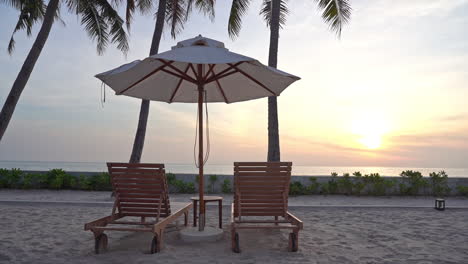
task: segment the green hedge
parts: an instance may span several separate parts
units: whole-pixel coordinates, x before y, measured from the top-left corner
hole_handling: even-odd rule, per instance
[[[319,183],[316,177],[309,177],[309,184],[304,184],[298,181],[291,182],[289,191],[291,195],[330,194],[361,195],[417,195],[421,194],[439,196],[444,196],[450,194],[450,189],[448,186],[448,176],[444,171],[431,173],[428,178],[424,178],[420,172],[408,170],[404,171],[400,174],[401,180],[398,185],[397,178],[392,179],[382,177],[377,173],[363,175],[359,172],[356,172],[351,175],[346,173],[339,177],[337,173],[332,173],[330,178],[327,182]],[[93,175],[84,175],[74,176],[67,173],[61,169],[54,169],[42,174],[38,173],[25,173],[19,169],[0,169],[0,188],[21,189],[60,189],[106,191],[111,191],[112,187],[110,181],[109,173],[101,173]],[[166,173],[170,192],[181,193],[196,193],[195,182],[198,182],[198,177],[194,177],[194,182],[187,182],[177,179],[175,174],[171,173]],[[232,193],[232,185],[230,179],[225,179],[221,184],[221,191],[224,193]],[[208,188],[210,192],[214,192],[214,187],[219,178],[215,175],[210,175],[209,180]],[[462,186],[460,185],[456,187],[455,194],[468,196],[468,186]]]
[[[351,176],[348,172],[339,177],[337,173],[332,173],[330,179],[326,182],[322,183],[318,183],[316,177],[309,177],[310,183],[305,185],[298,181],[295,181],[290,184],[290,195],[297,195],[320,194],[326,195],[331,194],[360,195],[372,195],[376,196],[391,195],[425,195],[444,196],[450,194],[450,189],[448,186],[448,176],[444,171],[431,173],[428,178],[424,178],[420,172],[408,170],[404,171],[400,174],[401,179],[400,183],[397,178],[385,178],[376,173],[363,175],[359,172],[356,172]],[[457,186],[457,194],[468,196],[468,186]]]
[[[0,169],[0,188],[29,189],[53,189],[57,190],[62,189],[85,190],[108,191],[112,190],[110,182],[110,178],[108,173],[101,173],[89,176],[83,175],[76,177],[67,173],[61,169],[53,169],[45,173],[25,173],[18,169],[7,170],[5,169]]]

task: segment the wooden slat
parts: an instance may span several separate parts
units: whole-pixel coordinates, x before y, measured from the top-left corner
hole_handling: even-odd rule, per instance
[[[124,189],[132,189],[149,190],[160,191],[163,189],[163,185],[161,184],[153,184],[149,185],[139,184],[124,184],[116,183],[114,184],[115,188],[123,190]]]
[[[279,181],[281,182],[288,181],[290,177],[289,175],[279,176],[271,177],[268,175],[264,175],[266,176],[237,176],[237,180],[248,181],[273,181],[271,182]]]
[[[288,172],[286,171],[291,171],[291,167],[285,166],[287,167],[273,167],[269,166],[257,167],[246,167],[238,166],[234,168],[236,169],[234,170],[241,171],[283,171]]]
[[[119,173],[138,174],[160,174],[164,171],[162,169],[146,168],[109,168],[109,171],[114,174]]]
[[[119,193],[119,197],[122,198],[129,198],[146,199],[159,199],[160,197],[160,195],[152,194],[142,194],[124,193]]]
[[[282,198],[274,199],[245,199],[243,198],[239,200],[241,204],[248,203],[281,203],[281,204],[283,203],[283,199]]]
[[[151,213],[122,213],[122,216],[130,216],[143,217],[141,216],[146,217],[157,217],[157,214]],[[167,214],[162,212],[161,211],[160,217],[167,217]]]
[[[123,184],[127,183],[136,184],[163,184],[163,181],[158,179],[158,180],[153,179],[149,178],[137,179],[129,179],[117,177],[116,176],[113,180],[114,183]]]
[[[152,232],[152,228],[133,228],[127,227],[129,228],[110,227],[94,227],[91,229],[96,230],[100,230],[117,231],[122,231],[139,232]]]
[[[244,176],[267,176],[271,177],[282,176],[290,176],[290,172],[235,172],[234,175],[237,176],[241,177]]]
[[[109,162],[107,163],[108,167],[115,167],[132,168],[164,168],[164,164],[150,163],[123,163],[113,162]]]
[[[130,212],[134,212],[149,213],[157,213],[158,209],[156,208],[134,208],[122,207],[122,213]]]
[[[264,187],[262,188],[265,189],[269,188],[272,190],[276,189],[281,188],[281,190],[284,190],[286,186],[286,182],[280,183],[259,182],[252,182],[238,181],[236,186],[239,188],[243,189],[245,188],[249,189],[256,188]]]
[[[292,166],[292,162],[234,162],[234,166],[279,166],[277,165],[284,166]]]
[[[258,193],[250,193],[246,194],[240,196],[243,197],[240,199],[270,199],[270,198],[274,199],[278,199],[280,196],[276,194],[272,194]]]
[[[156,203],[149,204],[151,203],[136,204],[138,203],[120,203],[121,208],[124,210],[124,208],[134,207],[135,208],[153,208],[157,209],[159,204],[160,203],[154,204]],[[161,208],[163,208],[166,206],[162,205],[161,204]]]
[[[160,200],[152,199],[134,199],[124,198],[120,198],[119,201],[121,204],[124,203],[156,203],[156,204],[160,202]]]
[[[256,203],[241,203],[240,205],[243,211],[243,208],[278,208],[282,210],[283,210],[284,206],[284,204],[282,203],[273,203],[269,204],[263,203],[262,204]]]
[[[118,188],[114,190],[120,194],[139,194],[146,195],[144,194],[151,195],[160,194],[161,192],[161,190],[146,190],[136,189],[132,190],[128,189],[118,189]]]
[[[244,216],[282,216],[285,214],[282,212],[250,212],[244,212],[242,209],[241,215]]]

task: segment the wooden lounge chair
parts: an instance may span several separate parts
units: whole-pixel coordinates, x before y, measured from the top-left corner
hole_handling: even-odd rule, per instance
[[[191,203],[184,204],[181,209],[171,213],[164,164],[149,164],[107,163],[113,189],[115,196],[115,200],[111,215],[85,224],[84,229],[90,230],[94,233],[95,241],[95,253],[98,254],[101,249],[107,248],[107,237],[103,231],[119,231],[148,232],[153,233],[154,237],[151,244],[151,254],[159,252],[163,243],[163,236],[165,228],[183,214],[186,227],[187,225],[189,209],[193,206]],[[126,219],[128,221],[121,221],[125,217],[132,217],[138,220]]]
[[[292,231],[289,236],[289,243],[288,250],[294,252],[298,250],[298,233],[303,227],[302,221],[288,212],[288,196],[291,173],[292,162],[234,162],[234,186],[235,192],[231,210],[231,233],[232,251],[240,253],[239,236],[237,229],[289,229]]]

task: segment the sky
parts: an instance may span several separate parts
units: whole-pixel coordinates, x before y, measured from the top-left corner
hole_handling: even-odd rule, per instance
[[[339,40],[322,20],[315,1],[309,0],[288,1],[290,11],[286,25],[280,33],[278,68],[303,78],[290,86],[278,97],[281,158],[299,165],[330,166],[468,167],[468,0],[371,0],[351,0],[352,17]],[[140,100],[114,94],[110,88],[106,89],[106,102],[101,106],[101,83],[93,75],[148,56],[154,25],[153,15],[136,15],[130,34],[130,52],[125,56],[111,44],[102,57],[97,55],[95,44],[88,37],[76,16],[61,10],[66,26],[56,23],[21,97],[7,131],[0,143],[0,160],[49,161],[127,161],[130,155],[138,118]],[[230,164],[234,161],[266,161],[267,149],[267,98],[242,103],[209,105],[211,153],[208,164]],[[171,104],[152,101],[142,162],[192,163],[196,116],[196,104]],[[166,51],[179,41],[201,35],[224,42],[231,51],[253,57],[266,65],[268,56],[269,31],[259,14],[261,1],[253,1],[244,19],[240,36],[232,41],[226,32],[230,1],[217,0],[216,19],[212,22],[195,11],[181,33],[174,39],[165,31],[159,51]],[[16,50],[10,57],[6,48],[18,14],[7,5],[1,5],[0,13],[0,100],[3,104],[38,30],[37,24],[31,39],[23,32],[16,35]]]

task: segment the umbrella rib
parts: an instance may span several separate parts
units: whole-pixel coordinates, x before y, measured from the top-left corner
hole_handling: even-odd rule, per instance
[[[218,73],[218,75],[211,78],[205,83],[208,83],[218,80],[222,78],[224,78],[235,73],[240,72],[237,70],[233,70],[233,71],[225,73],[226,74],[219,75]]]
[[[176,87],[176,88],[171,96],[170,101],[169,99],[169,103],[172,103],[175,96],[182,83],[184,79],[182,78],[180,78],[180,79]],[[187,73],[188,69],[189,69],[189,65],[188,65],[185,70],[184,72]]]
[[[128,87],[121,91],[116,94],[119,95],[120,95],[132,88],[136,85],[143,81],[152,75],[158,72],[159,71],[165,69],[163,68],[173,63],[175,61],[162,61],[163,65],[162,65],[143,77],[143,78],[137,81]]]
[[[246,77],[254,82],[272,94],[272,95],[277,96],[279,96],[278,95],[268,88],[262,83],[248,74],[241,70],[237,67],[235,65],[229,64],[230,65],[235,69]]]
[[[245,61],[240,61],[242,62],[238,62],[235,64],[228,64],[231,66],[229,67],[224,70],[220,72],[216,75],[211,77],[207,80],[205,80],[205,83],[207,83],[211,82],[216,79],[220,76],[228,71],[234,67],[239,65],[243,63]]]
[[[197,77],[197,73],[192,63],[189,64],[191,70],[192,70],[193,73],[195,77]]]
[[[185,80],[189,82],[195,83],[195,82],[192,78],[185,74],[183,75],[170,71],[166,69],[162,69],[162,71],[174,76]]]
[[[204,82],[205,81],[209,78],[208,77],[210,74],[211,72],[214,76],[215,75],[214,70],[215,64],[210,64],[209,67],[209,69],[207,73],[204,78]]]
[[[225,101],[225,103],[229,104],[227,103],[229,103],[225,94],[220,83],[218,79],[215,80],[215,81],[217,85],[217,86],[221,93]]]
[[[190,82],[197,83],[196,80],[191,77],[176,67],[172,65],[168,65],[168,67],[174,70],[182,76],[184,76],[186,80],[188,80]],[[167,72],[167,73],[175,75],[174,73],[172,72]],[[159,59],[162,61],[165,61],[163,60]],[[181,76],[177,76],[177,75],[175,76],[179,77]]]

